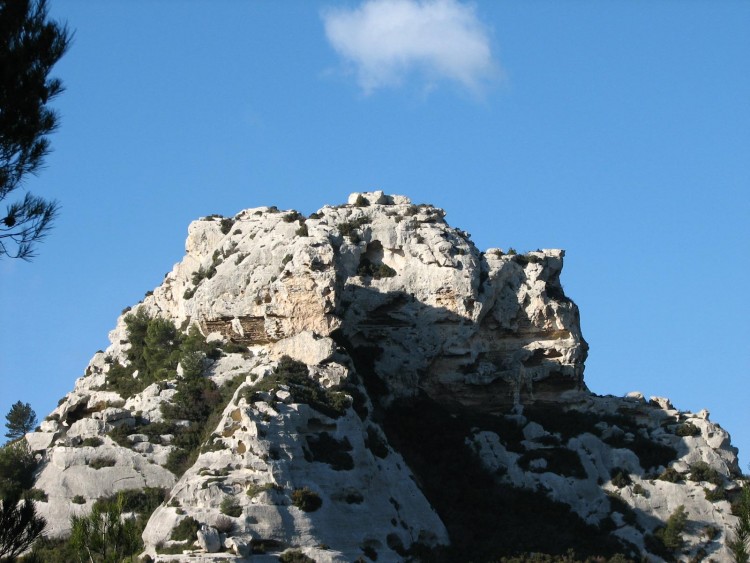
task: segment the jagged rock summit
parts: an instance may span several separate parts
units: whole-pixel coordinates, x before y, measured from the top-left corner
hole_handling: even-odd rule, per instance
[[[70,516],[89,513],[94,502],[119,492],[157,492],[162,503],[148,517],[143,533],[146,554],[158,561],[270,561],[300,551],[314,561],[455,560],[459,552],[478,561],[525,551],[647,557],[655,561],[698,556],[727,560],[726,535],[735,522],[728,500],[739,489],[737,459],[726,432],[702,414],[679,412],[665,399],[599,397],[588,392],[583,379],[587,345],[581,334],[578,309],[560,286],[563,250],[541,250],[521,255],[500,249],[478,250],[466,233],[445,223],[443,210],[379,192],[351,194],[347,205],[326,206],[308,217],[270,207],[247,209],[230,218],[211,216],[190,224],[185,257],[143,301],[123,312],[110,336],[111,345],[94,356],[73,390],[27,441],[43,459],[34,484],[48,495],[37,509],[49,520],[49,534],[63,538],[70,530]],[[659,530],[681,505],[688,515],[679,554],[661,539]]]

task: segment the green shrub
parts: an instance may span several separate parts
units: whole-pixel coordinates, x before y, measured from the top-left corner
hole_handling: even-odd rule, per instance
[[[366,216],[361,216],[359,218],[337,224],[338,232],[343,236],[347,236],[353,242],[357,242],[359,239],[357,231],[360,227],[370,222],[370,219]]]
[[[375,279],[380,279],[386,277],[392,277],[396,276],[397,272],[387,264],[383,263],[377,265],[373,264],[370,260],[362,256],[357,270],[357,275],[364,277],[371,277]]]
[[[0,448],[0,499],[9,498],[19,498],[22,492],[31,488],[34,481],[34,472],[38,463],[34,455],[31,451],[25,439],[22,439]]]
[[[306,365],[283,355],[271,374],[265,377],[253,385],[243,389],[242,396],[250,403],[259,400],[259,393],[275,390],[281,385],[288,386],[294,402],[308,404],[314,409],[332,418],[338,418],[345,413],[349,405],[348,397],[340,392],[325,389],[318,383],[309,377],[309,372]]]
[[[359,194],[356,199],[354,205],[354,206],[359,207],[366,207],[370,205],[370,201],[361,194]]]
[[[698,461],[690,466],[689,480],[697,482],[702,482],[706,481],[718,486],[722,485],[724,480],[721,474],[704,461]]]
[[[103,440],[98,437],[88,437],[81,442],[80,447],[98,447],[103,444]]]
[[[295,232],[296,235],[302,237],[308,237],[309,235],[308,228],[306,224],[302,224]]]
[[[262,492],[267,491],[272,489],[283,490],[278,485],[271,483],[266,483],[262,485],[252,483],[247,486],[246,493],[249,497],[253,498],[254,497]]]
[[[684,541],[682,536],[687,520],[687,515],[684,506],[679,506],[668,519],[664,527],[657,529],[654,535],[659,539],[668,550],[673,551],[677,550],[682,547]]]
[[[673,483],[677,483],[683,481],[683,475],[675,470],[673,467],[668,467],[665,471],[657,477],[657,479]]]
[[[43,490],[35,488],[27,490],[23,493],[23,497],[28,500],[32,500],[40,502],[48,502],[48,494]]]
[[[701,434],[700,429],[691,422],[687,422],[680,425],[676,428],[675,433],[678,436],[684,437],[691,436],[697,436]]]
[[[229,342],[224,343],[221,347],[224,353],[228,354],[237,353],[241,353],[243,354],[248,353],[249,350],[247,345],[236,343],[232,341],[227,341]]]
[[[283,221],[287,223],[291,223],[296,221],[300,221],[300,220],[304,221],[304,216],[298,212],[293,210],[293,211],[283,216]]]
[[[111,496],[99,498],[94,502],[94,506],[102,506],[116,502],[121,504],[123,512],[133,512],[144,518],[144,523],[157,507],[163,503],[168,493],[167,489],[154,487],[146,487],[142,489],[131,489],[123,490]]]
[[[354,462],[352,456],[348,453],[353,449],[348,439],[338,440],[333,437],[327,432],[322,432],[316,435],[307,437],[306,442],[311,454],[311,461],[322,462],[330,465],[335,470],[350,470],[354,468]]]
[[[188,516],[180,521],[178,525],[173,529],[170,538],[171,540],[180,541],[195,541],[197,532],[200,528],[200,523],[192,517]]]
[[[745,483],[740,493],[732,504],[732,514],[738,518],[738,521],[733,528],[731,538],[728,539],[727,546],[730,550],[736,562],[741,563],[747,563],[750,559],[750,484]]]
[[[318,494],[307,487],[303,487],[294,490],[291,495],[292,503],[295,506],[306,512],[313,512],[319,509],[322,505],[322,500]]]
[[[234,220],[231,218],[223,218],[220,223],[220,227],[222,234],[228,234],[234,224]]]
[[[622,488],[631,485],[632,481],[629,474],[626,470],[618,469],[613,469],[614,475],[611,480],[611,483],[618,488]]]
[[[237,517],[241,516],[242,512],[242,508],[239,503],[237,499],[233,497],[225,497],[222,501],[220,507],[220,511],[225,515],[233,517]]]
[[[727,500],[727,493],[723,486],[718,486],[711,490],[705,487],[704,490],[705,498],[710,502],[716,502],[724,500]]]
[[[81,495],[75,495],[71,500],[72,503],[77,504],[84,504],[86,503],[86,499]]]
[[[96,470],[107,467],[113,467],[116,463],[115,459],[108,457],[102,457],[91,460],[88,464],[88,466]]]
[[[633,488],[632,492],[637,495],[642,495],[640,496],[648,497],[648,493],[646,489],[639,483],[636,483]]]

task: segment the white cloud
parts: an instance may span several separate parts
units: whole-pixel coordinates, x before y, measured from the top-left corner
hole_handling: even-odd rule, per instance
[[[431,85],[437,80],[444,79],[455,81],[475,93],[480,92],[483,86],[498,74],[498,68],[493,58],[487,29],[478,19],[474,6],[460,3],[456,0],[367,0],[356,9],[332,8],[322,12],[326,35],[333,48],[347,61],[354,66],[359,84],[367,94],[381,87],[400,85],[409,74],[417,73]]]

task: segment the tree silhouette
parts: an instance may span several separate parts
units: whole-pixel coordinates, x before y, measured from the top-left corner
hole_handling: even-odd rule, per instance
[[[21,187],[24,178],[39,171],[50,148],[47,135],[58,127],[58,115],[46,105],[64,90],[59,79],[47,77],[52,68],[67,50],[72,36],[65,26],[47,19],[48,12],[46,0],[0,0],[0,201],[6,200],[13,192]],[[60,207],[56,201],[49,201],[27,192],[23,197],[7,203],[5,217],[0,211],[0,258],[6,256],[28,260],[35,255],[34,244],[45,237]]]
[[[29,404],[17,401],[11,408],[6,416],[7,421],[5,425],[8,430],[5,435],[11,441],[15,440],[23,436],[28,432],[33,431],[37,424],[37,418],[35,413]]]

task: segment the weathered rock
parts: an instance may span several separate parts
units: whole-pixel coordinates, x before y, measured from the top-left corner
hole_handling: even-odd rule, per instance
[[[703,490],[707,483],[661,481],[655,478],[668,467],[686,474],[696,462],[705,462],[720,475],[728,492],[738,490],[737,456],[726,432],[710,421],[707,410],[695,415],[676,410],[669,400],[633,392],[622,398],[589,394],[582,377],[588,347],[581,334],[578,307],[564,294],[560,281],[564,251],[542,250],[519,255],[496,249],[480,252],[465,232],[447,225],[443,210],[378,191],[352,194],[345,206],[326,206],[310,217],[266,207],[243,210],[232,218],[208,217],[189,225],[185,256],[154,291],[130,311],[166,318],[186,331],[191,325],[226,351],[203,360],[203,375],[217,386],[237,385],[233,397],[215,413],[194,456],[195,463],[178,478],[167,468],[190,420],[165,420],[163,406],[175,401],[177,380],[163,379],[126,398],[110,389],[112,365],[128,366],[129,339],[123,314],[110,334],[111,346],[93,357],[83,376],[37,432],[26,435],[31,449],[44,455],[34,486],[48,492],[48,502],[36,504],[54,538],[68,533],[70,516],[88,512],[94,500],[121,490],[163,486],[170,499],[152,514],[142,536],[151,557],[159,544],[170,545],[171,532],[188,516],[203,524],[197,536],[204,553],[190,555],[192,561],[237,561],[249,556],[251,542],[263,540],[282,549],[294,547],[320,563],[354,561],[373,550],[384,561],[398,561],[415,542],[432,547],[450,542],[447,529],[403,457],[390,444],[384,417],[390,407],[418,396],[435,403],[455,417],[468,412],[474,417],[464,441],[499,484],[530,489],[569,506],[582,520],[626,540],[649,558],[646,538],[681,504],[691,520],[684,551],[694,557],[704,548],[718,560],[727,559],[726,533],[708,543],[700,535],[700,526],[713,525],[727,531],[735,522],[726,501],[709,502]],[[278,361],[286,355],[306,365],[315,392],[296,383],[276,381]],[[160,561],[180,561],[182,556],[158,555]],[[235,517],[222,514],[229,500]],[[70,504],[79,495],[85,504]],[[613,493],[625,504],[613,504]]]
[[[218,531],[215,528],[203,525],[197,533],[197,542],[203,550],[209,553],[214,553],[219,551],[222,546]]]

